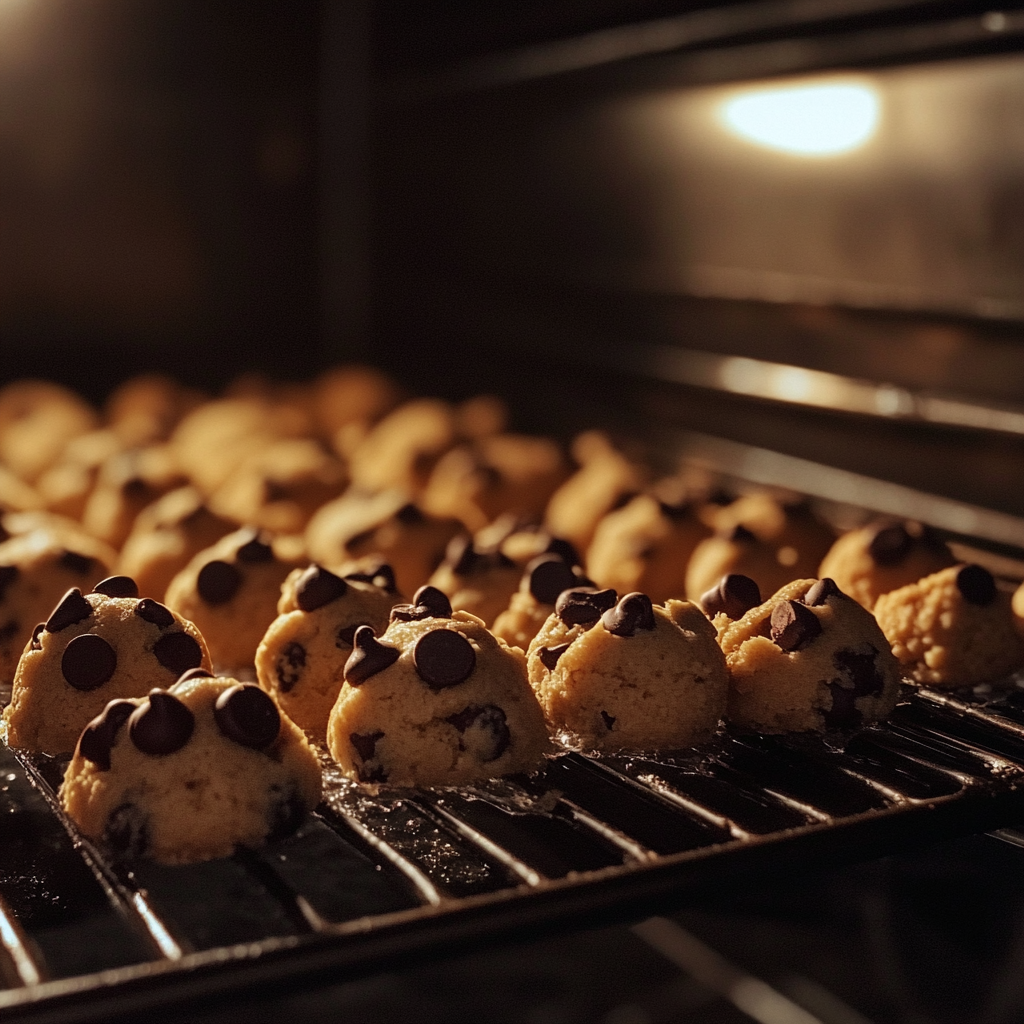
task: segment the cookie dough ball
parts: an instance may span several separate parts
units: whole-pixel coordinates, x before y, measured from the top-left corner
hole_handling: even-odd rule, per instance
[[[980,565],[951,567],[880,596],[875,606],[875,616],[905,672],[918,683],[946,688],[973,685],[998,679],[1017,669],[1024,661],[1024,645],[1015,628],[1009,595],[999,591],[991,574]]]
[[[118,562],[118,571],[135,579],[142,595],[162,600],[171,581],[199,552],[211,546],[236,528],[234,523],[215,514],[207,507],[200,492],[189,485],[172,491],[145,508],[135,520],[132,530],[122,548]]]
[[[551,729],[564,733],[585,749],[609,750],[687,747],[711,739],[725,710],[728,685],[724,658],[716,640],[714,627],[694,604],[675,600],[656,607],[645,594],[631,593],[616,602],[615,591],[590,588],[564,591],[554,611],[529,647],[528,673]]]
[[[539,556],[528,564],[520,582],[519,589],[512,595],[508,608],[497,617],[491,631],[507,643],[525,650],[553,612],[558,598],[563,591],[574,588],[593,586],[593,581],[586,577],[580,567],[570,564],[556,553],[547,553]]]
[[[85,725],[115,699],[144,696],[151,688],[169,685],[190,668],[209,668],[210,662],[205,643],[195,626],[152,599],[140,599],[133,580],[116,575],[98,583],[94,592],[84,596],[78,588],[71,589],[35,631],[17,666],[11,702],[4,714],[9,745],[52,754],[70,753]]]
[[[621,508],[606,515],[598,525],[587,554],[587,572],[598,584],[622,592],[640,591],[648,594],[655,603],[662,603],[670,598],[679,598],[686,592],[686,570],[694,548],[711,533],[686,504],[675,505],[660,501],[653,493],[638,496]]]
[[[447,594],[453,608],[473,614],[490,626],[498,615],[508,607],[512,595],[518,588],[521,576],[520,568],[498,550],[481,551],[475,547],[471,538],[459,536],[453,539],[448,547],[445,560],[430,577],[429,584]]]
[[[83,833],[116,856],[140,856],[171,864],[190,863],[231,855],[237,847],[254,847],[295,830],[304,815],[318,804],[322,788],[319,760],[300,730],[278,711],[271,698],[257,686],[190,672],[168,690],[154,690],[144,699],[113,701],[84,729],[60,790],[61,805]]]
[[[313,385],[313,413],[318,430],[323,437],[334,438],[337,432],[350,424],[372,424],[392,409],[400,399],[400,389],[389,377],[374,368],[357,365],[333,367],[320,375]]]
[[[241,672],[251,670],[257,649],[267,629],[276,617],[281,585],[297,563],[278,557],[269,535],[252,529],[241,529],[224,537],[214,545],[197,554],[173,579],[167,589],[165,601],[175,612],[196,623],[206,640],[214,665],[223,671]]]
[[[348,561],[373,556],[393,567],[400,592],[408,594],[425,584],[444,557],[448,543],[465,529],[457,519],[427,515],[401,492],[391,491],[370,495],[351,489],[346,494],[322,507],[311,519],[305,534],[310,559],[325,565],[339,565]]]
[[[0,545],[0,683],[13,681],[18,662],[38,623],[46,620],[63,595],[75,586],[87,592],[99,581],[110,575],[116,555],[107,546],[80,533],[64,536],[47,529],[37,529],[15,536]]]
[[[271,695],[294,722],[321,742],[325,742],[328,719],[343,682],[343,668],[352,650],[354,630],[367,624],[379,635],[387,628],[391,608],[396,599],[393,576],[388,566],[380,566],[370,580],[337,575],[315,563],[307,568],[293,570],[282,587],[277,617],[267,631],[256,653],[256,671],[260,685]]]
[[[0,510],[22,511],[35,510],[44,507],[45,502],[36,489],[26,483],[5,467],[0,464]]]
[[[445,608],[441,593],[426,587],[415,604],[395,606],[389,627],[378,641],[369,627],[363,627],[355,634],[355,648],[345,667],[345,682],[329,719],[327,743],[331,753],[346,775],[361,782],[419,786],[457,785],[537,768],[549,745],[543,715],[526,677],[526,655],[492,636],[475,616]]]
[[[556,554],[569,565],[582,566],[583,560],[579,552],[568,540],[554,536],[535,523],[524,523],[520,517],[512,515],[502,515],[474,535],[474,542],[479,550],[499,549],[501,553],[524,569],[534,559],[543,554]]]
[[[885,718],[895,706],[899,687],[899,665],[872,614],[841,592],[831,579],[794,581],[726,627],[719,638],[730,672],[728,720],[741,728],[771,733],[852,729]]]
[[[698,601],[707,590],[717,585],[723,575],[738,574],[754,579],[763,593],[772,593],[794,579],[793,566],[786,563],[787,551],[767,542],[759,540],[752,532],[742,526],[736,526],[727,533],[717,534],[704,540],[695,549],[686,570],[686,594],[691,600]]]
[[[57,462],[44,472],[36,482],[36,488],[45,508],[53,512],[80,520],[104,463],[124,450],[124,443],[112,429],[101,429],[80,435],[68,443]]]
[[[112,431],[128,446],[141,446],[166,440],[183,415],[201,401],[202,397],[198,392],[185,388],[170,377],[160,374],[143,374],[131,378],[117,387],[108,398],[105,408],[106,418]]]
[[[552,496],[545,513],[545,526],[555,536],[564,537],[580,551],[586,551],[601,518],[642,490],[646,482],[644,472],[619,453],[603,433],[592,431],[578,436],[573,445],[573,455],[581,467]]]
[[[818,575],[834,579],[842,591],[852,597],[869,610],[873,609],[879,596],[904,586],[955,564],[956,560],[944,541],[929,528],[913,521],[895,522],[883,521],[846,533],[835,542],[821,563]]]

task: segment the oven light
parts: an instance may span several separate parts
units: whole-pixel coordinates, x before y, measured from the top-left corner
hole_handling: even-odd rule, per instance
[[[744,91],[725,101],[720,108],[721,119],[730,131],[741,138],[778,151],[804,156],[830,156],[848,152],[862,146],[874,135],[879,119],[879,99],[875,89],[865,84],[829,83],[789,87],[773,87]]]

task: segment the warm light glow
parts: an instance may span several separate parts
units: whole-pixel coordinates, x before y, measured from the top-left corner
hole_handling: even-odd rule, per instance
[[[848,152],[865,144],[874,134],[879,120],[879,102],[877,92],[867,84],[833,82],[791,87],[762,87],[736,94],[721,105],[721,118],[730,131],[744,139],[772,149],[803,156],[829,156]]]

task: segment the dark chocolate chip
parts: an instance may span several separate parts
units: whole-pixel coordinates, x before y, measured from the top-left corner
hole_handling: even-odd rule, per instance
[[[816,607],[825,604],[828,598],[833,597],[845,598],[845,596],[832,579],[827,577],[816,581],[804,596],[803,603],[809,607]]]
[[[267,815],[268,827],[267,841],[276,841],[294,833],[302,822],[306,813],[306,806],[294,787],[289,786],[286,791],[276,784],[271,787],[272,796],[277,798],[271,800]]]
[[[236,556],[238,561],[247,564],[252,564],[269,562],[274,560],[274,555],[269,536],[261,531],[252,531],[252,537],[238,548]]]
[[[117,655],[111,645],[99,635],[87,633],[73,638],[68,644],[63,652],[61,664],[62,675],[70,686],[80,691],[87,692],[95,689],[107,682],[113,676],[117,666]]]
[[[139,706],[129,718],[129,735],[134,745],[143,753],[154,756],[168,755],[184,747],[194,731],[195,719],[191,710],[174,696],[164,691],[154,690],[150,694],[146,702]]]
[[[354,733],[350,734],[350,740],[354,749],[362,761],[371,761],[374,757],[377,742],[384,737],[383,731],[375,731],[370,733],[364,734]]]
[[[397,593],[397,583],[393,567],[387,563],[382,563],[371,571],[346,574],[345,579],[353,581],[369,583],[389,593]]]
[[[198,641],[188,633],[176,631],[162,635],[153,646],[153,653],[159,663],[179,677],[186,670],[201,666],[203,658],[203,651]]]
[[[565,643],[550,647],[541,647],[538,653],[539,658],[543,665],[550,670],[554,669],[560,657],[571,645],[570,643]]]
[[[691,513],[691,507],[689,503],[675,504],[659,500],[658,504],[661,512],[665,517],[675,522],[680,522],[688,518]]]
[[[113,700],[107,704],[103,712],[87,724],[80,737],[77,746],[77,753],[103,770],[109,770],[111,766],[110,754],[118,731],[136,709],[136,704],[127,700]]]
[[[752,578],[739,574],[728,574],[723,576],[718,585],[710,589],[702,595],[699,602],[706,615],[712,617],[723,612],[731,619],[736,620],[740,618],[748,611],[761,603],[761,597],[758,585]]]
[[[175,682],[182,682],[197,678],[213,678],[214,674],[206,669],[199,667],[189,669],[181,674]]]
[[[357,775],[359,781],[363,783],[386,783],[388,780],[388,774],[385,768],[380,765],[364,765],[359,768]]]
[[[116,598],[137,598],[139,593],[137,583],[129,576],[120,575],[108,577],[96,584],[93,588],[93,592]]]
[[[903,524],[898,523],[879,529],[869,544],[868,552],[877,565],[890,566],[900,563],[909,553],[913,545],[913,539]]]
[[[544,554],[555,554],[559,556],[570,566],[581,565],[582,561],[576,549],[569,541],[562,538],[555,537],[551,537],[547,545],[544,550]]]
[[[597,622],[602,613],[615,605],[617,597],[616,591],[612,589],[599,590],[593,587],[575,587],[561,593],[555,604],[555,610],[562,622],[568,626],[580,624],[589,625]]]
[[[449,544],[446,550],[445,562],[456,576],[468,576],[481,574],[497,568],[512,568],[515,564],[497,548],[482,550],[476,548],[471,537],[456,536]]]
[[[64,568],[72,572],[83,574],[90,572],[92,570],[95,563],[93,558],[70,550],[65,550],[59,560],[59,564]]]
[[[20,572],[17,566],[13,565],[4,565],[0,567],[0,600],[3,600],[5,594],[10,585],[19,577]]]
[[[142,619],[163,629],[173,624],[175,620],[172,612],[164,605],[150,598],[140,600],[134,611]]]
[[[456,630],[436,629],[424,634],[416,643],[413,654],[413,660],[417,673],[424,682],[435,691],[462,683],[471,675],[476,663],[475,651],[469,640]]]
[[[833,656],[833,663],[840,676],[827,684],[832,697],[832,705],[830,709],[821,712],[823,722],[826,728],[843,729],[856,728],[863,723],[863,715],[856,707],[856,698],[880,695],[884,689],[884,679],[877,667],[877,650],[869,645],[869,653],[860,653],[847,649],[836,652]]]
[[[121,804],[110,813],[103,834],[103,843],[115,854],[125,856],[144,856],[149,848],[149,827],[148,816],[135,804],[127,802]]]
[[[209,605],[220,605],[231,600],[243,582],[241,574],[235,566],[220,560],[213,560],[202,567],[197,577],[197,589],[200,597]]]
[[[34,627],[31,640],[29,645],[31,650],[42,650],[42,645],[40,639],[41,634],[46,630],[46,623],[39,623]]]
[[[284,693],[290,692],[299,681],[306,665],[307,652],[304,646],[297,642],[290,642],[282,650],[277,659],[275,670],[280,689]]]
[[[608,731],[611,731],[616,720],[616,717],[609,715],[606,711],[602,710],[600,714]]]
[[[557,554],[545,554],[533,559],[525,568],[529,579],[529,591],[540,604],[554,605],[562,591],[581,585],[581,581],[573,572],[571,567]]]
[[[353,649],[344,666],[344,679],[352,686],[359,686],[374,675],[384,670],[395,662],[400,654],[399,649],[380,643],[376,638],[371,626],[361,626],[355,632],[353,639]]]
[[[345,595],[349,587],[344,579],[314,563],[303,572],[297,581],[295,589],[297,604],[302,611],[311,612]]]
[[[400,604],[393,607],[390,616],[390,621],[419,621],[423,619],[432,617],[441,618],[450,618],[452,614],[452,608],[448,597],[441,591],[433,586],[425,585],[416,591],[411,604]]]
[[[997,593],[995,581],[991,573],[980,565],[974,564],[969,564],[960,569],[956,578],[956,585],[964,599],[969,603],[980,606],[987,606],[995,600]]]
[[[462,734],[461,743],[462,747],[476,754],[483,763],[494,761],[507,750],[511,742],[511,736],[504,711],[496,705],[473,705],[445,719]]]
[[[363,622],[357,622],[346,626],[341,627],[337,632],[335,645],[337,649],[349,648],[353,647],[355,631],[362,626],[371,624]]]
[[[91,605],[82,595],[81,591],[77,588],[69,589],[49,617],[45,624],[45,628],[48,632],[55,633],[84,620],[91,615],[93,610]]]
[[[727,535],[727,539],[735,543],[752,543],[757,541],[756,535],[746,527],[741,524],[736,524]]]
[[[221,732],[229,739],[241,745],[260,750],[274,742],[280,732],[281,718],[274,700],[258,686],[251,684],[238,684],[223,691],[218,697],[214,706],[214,717]]]
[[[138,476],[127,478],[121,485],[121,491],[124,497],[129,499],[141,501],[146,499],[150,496],[151,490],[147,482]]]
[[[602,614],[602,625],[608,632],[621,637],[632,637],[637,630],[654,631],[656,624],[652,602],[648,595],[638,592],[633,592],[626,595],[612,608]]]
[[[771,639],[782,651],[791,652],[803,648],[822,632],[822,627],[817,617],[807,606],[790,601],[783,601],[774,607],[771,616]]]
[[[404,525],[409,526],[419,525],[425,522],[426,518],[422,511],[413,503],[405,503],[395,514],[395,519]]]

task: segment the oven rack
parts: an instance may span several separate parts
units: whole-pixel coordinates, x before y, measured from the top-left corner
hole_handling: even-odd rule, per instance
[[[563,750],[538,773],[464,788],[366,791],[346,781],[325,760],[325,799],[296,834],[264,848],[205,864],[178,867],[112,861],[78,834],[55,800],[66,760],[0,751],[0,980],[0,1021],[82,1022],[267,985],[295,984],[328,974],[333,980],[394,966],[399,960],[442,953],[544,927],[565,927],[669,909],[704,891],[891,853],[905,846],[1018,824],[1024,811],[1024,681],[1012,682],[999,695],[907,689],[890,720],[847,737],[763,737],[726,731],[701,750],[672,755],[596,756]]]

